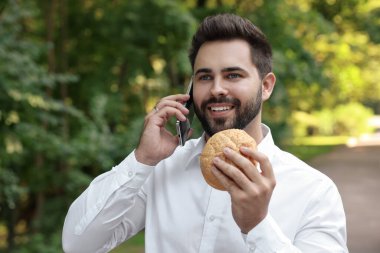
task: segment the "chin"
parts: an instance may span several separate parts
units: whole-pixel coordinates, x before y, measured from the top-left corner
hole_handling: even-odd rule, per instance
[[[216,121],[213,121],[213,123],[209,125],[211,130],[212,134],[214,134],[221,131],[234,128],[238,128],[231,122],[227,122],[223,124],[218,124],[214,122]]]

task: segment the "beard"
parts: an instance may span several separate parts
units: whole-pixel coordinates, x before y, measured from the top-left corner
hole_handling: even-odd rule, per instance
[[[235,98],[222,97],[216,98],[211,98],[203,102],[200,107],[194,104],[194,111],[202,125],[203,128],[207,135],[211,137],[214,134],[220,131],[233,128],[238,129],[244,129],[259,113],[261,108],[262,100],[262,90],[261,86],[256,96],[256,98],[252,98],[247,104],[242,106],[241,101]],[[223,117],[211,119],[207,117],[205,112],[209,109],[207,109],[209,103],[230,103],[234,106],[235,114],[232,119]]]

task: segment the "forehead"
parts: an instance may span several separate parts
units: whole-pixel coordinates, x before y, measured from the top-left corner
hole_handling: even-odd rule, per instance
[[[205,68],[211,69],[213,71],[218,71],[222,69],[234,66],[249,70],[251,68],[255,68],[254,64],[252,63],[250,46],[246,41],[238,39],[234,40],[222,41],[213,41],[204,43],[200,48],[197,55],[195,59],[194,68],[194,72],[197,72],[198,69]]]

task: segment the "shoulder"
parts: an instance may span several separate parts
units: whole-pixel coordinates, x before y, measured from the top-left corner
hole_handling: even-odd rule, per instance
[[[329,189],[336,188],[335,184],[329,177],[318,170],[314,168],[294,155],[278,148],[274,156],[272,165],[276,175],[277,173],[278,178],[288,183],[294,183],[310,190],[314,189],[315,190],[319,189],[323,191],[322,189],[326,190]]]
[[[310,214],[312,212],[320,210],[326,210],[326,212],[336,212],[344,215],[340,193],[334,182],[326,175],[314,168],[290,153],[280,150],[278,150],[275,154],[274,160],[272,164],[276,179],[276,187],[273,193],[273,205],[276,209],[287,205],[291,202],[293,206],[297,208],[297,210],[290,206],[288,211],[293,212],[297,212],[302,216]]]

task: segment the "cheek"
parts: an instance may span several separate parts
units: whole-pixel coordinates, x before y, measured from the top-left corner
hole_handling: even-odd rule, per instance
[[[250,99],[254,96],[256,96],[257,92],[256,90],[246,87],[236,87],[235,89],[231,89],[229,92],[229,96],[236,98],[243,101]]]
[[[200,107],[201,103],[206,99],[207,95],[207,90],[199,87],[194,87],[193,92],[193,98],[194,104],[198,107]]]

